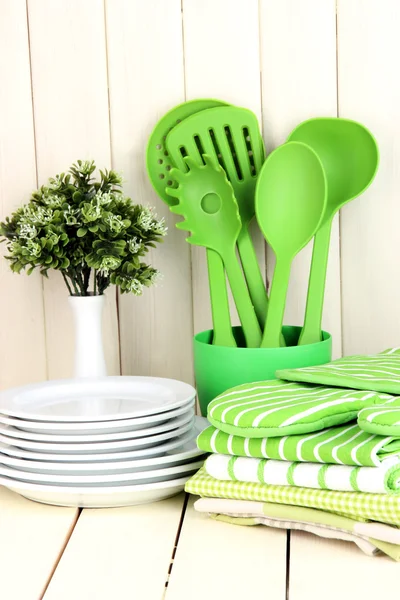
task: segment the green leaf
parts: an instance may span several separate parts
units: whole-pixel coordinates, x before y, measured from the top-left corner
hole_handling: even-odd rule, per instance
[[[87,229],[85,228],[80,227],[77,231],[77,237],[84,237],[86,235],[87,231]]]

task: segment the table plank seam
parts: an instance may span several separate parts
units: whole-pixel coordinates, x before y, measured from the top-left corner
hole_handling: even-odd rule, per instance
[[[286,554],[286,590],[285,599],[288,600],[290,599],[290,562],[291,540],[291,532],[288,528],[287,533]]]
[[[83,509],[79,508],[77,511],[76,516],[69,529],[66,536],[65,540],[56,559],[52,570],[45,584],[42,592],[39,597],[39,600],[43,600],[43,599],[52,580],[60,562],[69,543],[74,532],[79,519],[81,515]]]
[[[189,499],[189,494],[186,493],[182,508],[182,512],[177,530],[176,536],[169,566],[165,583],[165,586],[162,600],[164,600],[167,590],[171,575],[178,546],[180,537],[187,508]]]

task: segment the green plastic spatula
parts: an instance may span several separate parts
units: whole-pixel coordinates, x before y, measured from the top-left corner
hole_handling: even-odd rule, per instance
[[[160,198],[170,206],[176,204],[176,199],[166,193],[166,188],[174,185],[171,175],[171,171],[174,166],[165,144],[166,138],[170,131],[185,119],[198,112],[212,108],[226,106],[224,102],[212,99],[199,99],[184,103],[175,107],[164,115],[157,124],[150,136],[146,152],[146,163],[148,175],[153,186]],[[213,344],[224,346],[235,347],[236,343],[232,331],[229,310],[229,305],[226,287],[225,274],[221,258],[218,254],[210,250],[207,255],[213,326]]]
[[[184,221],[178,223],[176,227],[189,231],[191,235],[187,240],[190,244],[200,245],[218,252],[223,261],[236,305],[247,347],[259,347],[261,340],[261,330],[253,308],[247,287],[235,253],[236,242],[242,226],[237,204],[232,187],[226,176],[225,172],[215,159],[204,154],[205,165],[200,166],[193,158],[187,157],[183,160],[190,170],[185,173],[175,168],[171,172],[171,176],[179,184],[177,189],[167,189],[168,194],[179,200],[179,204],[171,208],[173,212],[184,216]]]
[[[166,145],[171,158],[180,170],[185,171],[184,155],[191,156],[200,166],[202,162],[202,155],[206,154],[217,160],[224,169],[231,184],[238,204],[242,225],[237,242],[238,249],[247,284],[259,323],[264,325],[267,309],[267,294],[250,235],[248,227],[255,213],[254,203],[255,185],[264,160],[264,149],[256,116],[250,111],[239,107],[228,106],[205,110],[190,117],[175,127],[167,136]]]
[[[257,182],[255,206],[258,223],[268,243],[272,248],[276,256],[276,264],[272,281],[268,310],[261,347],[279,347],[288,285],[292,260],[299,251],[312,239],[322,220],[327,200],[327,185],[325,173],[318,155],[307,145],[297,142],[289,142],[279,147],[269,155],[263,166]]]
[[[331,229],[334,216],[341,207],[363,193],[373,180],[377,170],[379,159],[378,147],[372,134],[362,125],[354,121],[340,118],[317,118],[303,122],[289,136],[288,140],[303,142],[313,148],[318,155],[326,173],[328,185],[328,194],[326,211],[320,228],[315,235],[310,274],[304,325],[299,340],[300,345],[315,343],[321,341],[321,326]]]

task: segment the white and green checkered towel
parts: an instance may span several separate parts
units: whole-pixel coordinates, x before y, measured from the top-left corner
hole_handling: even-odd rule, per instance
[[[280,437],[264,438],[252,438],[230,435],[219,430],[212,426],[204,430],[197,438],[197,444],[200,449],[209,453],[218,453],[228,455],[291,461],[296,462],[307,462],[348,465],[353,466],[379,467],[382,461],[391,456],[398,456],[400,452],[400,440],[386,436],[372,435],[360,429],[357,424],[353,424],[329,428],[312,434],[303,434]]]
[[[249,482],[302,487],[342,491],[376,493],[400,493],[400,462],[399,458],[385,460],[380,467],[353,467],[341,465],[321,465],[313,463],[302,463],[213,454],[206,459],[205,466],[206,472],[212,477],[219,480]]]
[[[363,391],[311,385],[306,383],[295,383],[278,380],[269,380],[248,384],[240,385],[225,392],[212,400],[208,407],[208,420],[217,428],[227,433],[247,437],[268,437],[309,433],[355,420],[358,413],[362,408],[400,400],[387,394],[380,394],[373,391]]]
[[[204,497],[229,498],[243,500],[251,500],[315,508],[349,517],[355,519],[366,519],[400,526],[400,497],[395,495],[320,490],[290,486],[282,486],[234,481],[219,481],[209,476],[203,467],[186,483],[185,490],[190,493]]]
[[[298,382],[304,382],[364,390],[373,390],[396,395],[400,395],[400,348],[392,348],[375,355],[364,355],[348,356],[322,365],[295,369],[277,370],[277,377],[287,380]]]

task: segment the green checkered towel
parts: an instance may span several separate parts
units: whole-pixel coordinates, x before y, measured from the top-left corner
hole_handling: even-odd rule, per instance
[[[383,460],[391,456],[397,456],[400,452],[400,440],[386,436],[372,435],[360,429],[355,423],[349,425],[334,427],[311,434],[301,434],[282,437],[262,438],[252,438],[230,435],[219,430],[212,426],[207,428],[197,437],[197,444],[200,449],[206,452],[237,456],[304,462],[340,464],[354,466],[378,467]]]
[[[227,433],[247,437],[265,437],[289,435],[312,432],[348,422],[356,419],[359,409],[396,401],[392,396],[375,392],[344,389],[275,380],[269,380],[237,386],[218,396],[208,405],[208,419],[215,427]]]
[[[359,355],[345,357],[322,365],[295,369],[278,370],[276,376],[283,379],[298,382],[304,382],[364,390],[372,390],[380,392],[385,392],[396,395],[400,395],[400,348],[392,348],[375,355]]]
[[[207,475],[203,466],[186,484],[185,489],[188,493],[206,497],[229,498],[243,500],[251,500],[316,508],[357,519],[367,519],[400,526],[400,498],[394,495],[331,491],[289,486],[281,486],[256,483],[247,483],[236,481],[219,481]]]

